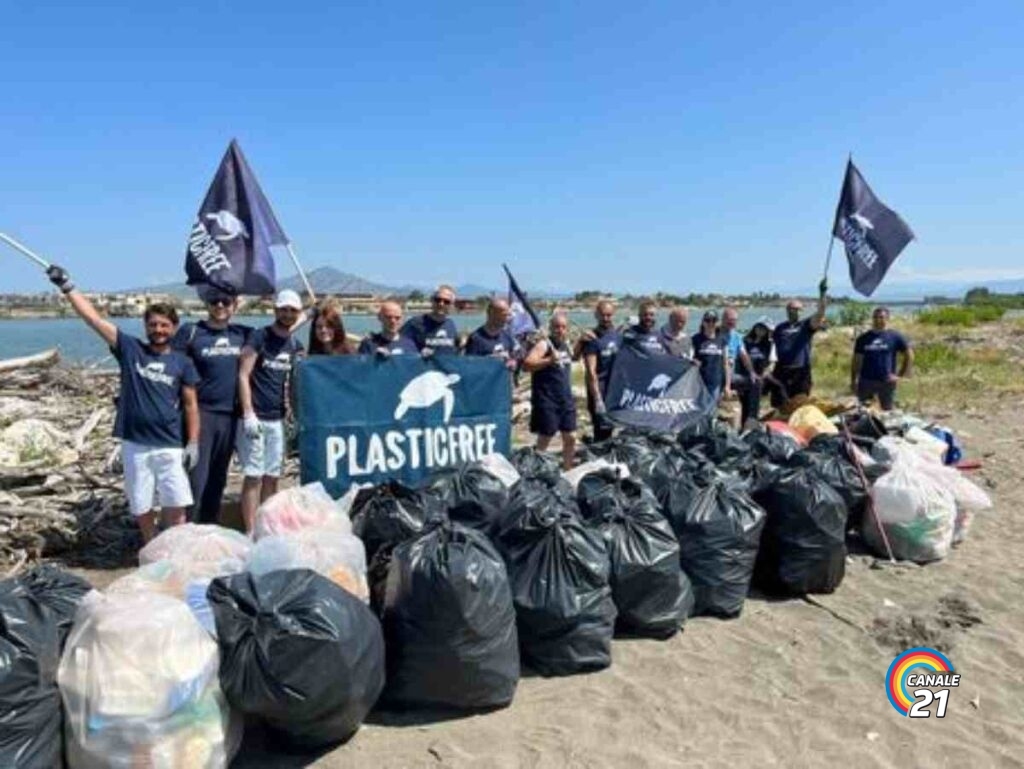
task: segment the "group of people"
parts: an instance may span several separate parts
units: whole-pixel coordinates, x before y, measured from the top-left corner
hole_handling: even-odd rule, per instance
[[[114,435],[121,439],[127,500],[146,542],[163,528],[190,520],[203,523],[217,522],[232,457],[237,451],[243,474],[240,508],[246,531],[252,532],[258,505],[276,492],[285,457],[285,427],[290,409],[289,377],[296,361],[307,352],[295,333],[309,318],[297,293],[286,289],[276,294],[273,323],[257,329],[232,322],[239,301],[231,292],[208,286],[201,291],[208,315],[198,322],[181,324],[175,307],[160,302],[149,305],[144,312],[145,341],[125,333],[101,315],[60,266],[49,267],[48,278],[62,291],[77,314],[104,339],[118,362],[121,376]],[[562,310],[552,313],[547,332],[527,347],[508,330],[512,310],[506,300],[494,297],[488,304],[485,323],[461,341],[451,316],[456,294],[452,286],[440,285],[431,296],[431,311],[405,320],[401,303],[382,301],[377,315],[381,328],[354,345],[346,331],[340,303],[330,298],[317,304],[311,315],[308,355],[370,354],[378,356],[459,354],[500,358],[511,372],[531,374],[531,432],[537,435],[537,448],[545,451],[556,434],[561,434],[564,465],[571,466],[575,453],[577,420],[571,377],[573,361],[583,360],[587,400],[595,441],[609,437],[613,430],[604,401],[611,367],[618,351],[628,344],[648,354],[676,356],[693,360],[714,400],[739,395],[743,422],[757,418],[763,389],[768,388],[774,406],[811,389],[811,342],[824,323],[826,287],[823,280],[816,314],[803,320],[799,301],[787,304],[787,321],[773,327],[768,320],[757,321],[745,336],[738,333],[736,308],[705,312],[696,334],[687,335],[688,309],[671,308],[666,325],[657,328],[655,302],[641,302],[636,323],[617,328],[614,303],[603,299],[594,306],[596,325],[569,346],[569,318]],[[851,385],[862,399],[878,398],[883,408],[891,408],[897,379],[908,375],[914,355],[905,338],[888,328],[889,311],[878,307],[873,316],[873,329],[857,338],[851,372]]]

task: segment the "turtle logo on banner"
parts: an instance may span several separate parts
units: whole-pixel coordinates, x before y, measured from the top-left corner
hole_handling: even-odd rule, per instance
[[[510,449],[511,382],[503,361],[492,358],[435,357],[428,359],[411,356],[382,359],[375,356],[357,355],[349,356],[314,356],[297,364],[295,383],[302,482],[321,481],[333,495],[343,494],[352,483],[380,483],[391,479],[415,486],[437,469],[475,461],[494,453],[507,453]]]
[[[619,351],[613,362],[604,399],[608,417],[618,424],[663,432],[676,432],[713,411],[716,405],[703,383],[697,366],[690,361],[670,355],[650,355],[627,345]]]

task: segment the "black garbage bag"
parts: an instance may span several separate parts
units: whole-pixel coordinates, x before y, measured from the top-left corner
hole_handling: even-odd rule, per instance
[[[580,510],[587,523],[600,531],[608,547],[611,565],[610,579],[613,598],[617,611],[617,629],[625,634],[663,639],[675,635],[693,608],[694,599],[689,580],[680,566],[678,541],[669,523],[659,510],[658,501],[647,487],[633,478],[621,478],[612,470],[603,470],[581,478],[577,491]]]
[[[0,766],[7,768],[63,767],[63,710],[56,674],[64,644],[70,631],[78,604],[92,586],[76,576],[51,565],[43,565],[17,577],[0,581]]]
[[[689,424],[677,434],[677,442],[684,448],[702,445],[705,440],[711,437],[714,430],[715,420],[713,416],[705,415]]]
[[[764,459],[754,461],[750,472],[745,479],[747,492],[756,500],[758,494],[765,491],[773,485],[778,476],[787,468],[782,465],[777,465]]]
[[[623,464],[628,467],[631,473],[637,472],[640,466],[651,461],[655,454],[646,435],[635,431],[624,431],[599,443],[591,444],[591,452],[609,462]]]
[[[766,514],[751,498],[740,481],[726,478],[712,478],[706,485],[697,487],[684,508],[665,509],[680,543],[682,567],[690,579],[695,595],[694,615],[737,616],[741,613],[751,580]]]
[[[309,569],[274,571],[258,576],[246,572],[212,580],[207,595],[215,618],[220,655],[219,681],[226,698],[235,710],[260,720],[294,746],[310,748],[346,740],[355,733],[383,690],[385,673],[384,643],[380,624],[368,607],[337,584]]]
[[[553,484],[561,479],[562,465],[553,455],[543,452],[539,452],[532,447],[521,447],[512,453],[510,460],[520,474],[523,479],[534,479]]]
[[[388,704],[450,707],[464,709],[503,707],[511,703],[518,682],[520,666],[516,620],[505,564],[492,543],[481,533],[457,523],[436,521],[429,524],[418,535],[396,547],[392,553],[382,620],[387,648],[387,682],[384,699]]]
[[[845,543],[846,507],[842,499],[824,479],[819,476],[813,467],[789,469],[778,477],[773,485],[756,498],[768,514],[757,565],[756,578],[757,585],[767,591],[793,595],[832,592],[841,582],[845,572],[846,547]]]
[[[771,463],[778,465],[786,464],[791,456],[801,448],[793,438],[785,434],[763,428],[748,431],[742,438],[750,447],[755,460],[766,460]]]
[[[456,467],[446,468],[433,474],[424,486],[425,491],[440,500],[450,519],[480,531],[489,536],[496,534],[502,520],[507,513],[509,490],[502,481],[488,471],[480,463],[468,463]]]
[[[814,450],[808,449],[795,453],[790,459],[789,466],[795,468],[806,467],[811,469],[842,498],[847,514],[847,529],[855,529],[860,527],[868,499],[869,491],[853,463],[847,459],[844,445],[840,444],[819,442]]]
[[[610,663],[616,613],[610,583],[610,560],[604,540],[598,532],[584,525],[574,500],[562,490],[549,488],[542,483],[521,481],[513,489],[510,513],[498,542],[506,562],[516,615],[522,661],[543,675],[567,675],[606,668]]]
[[[389,482],[361,490],[357,493],[351,511],[354,532],[364,543],[368,561],[372,561],[378,550],[392,547],[416,534],[428,519],[444,516],[444,507],[441,499],[427,490],[410,488],[396,481]]]
[[[888,434],[884,423],[879,417],[867,410],[862,409],[847,415],[843,415],[842,420],[852,437],[859,442],[863,442],[868,448],[879,439]]]

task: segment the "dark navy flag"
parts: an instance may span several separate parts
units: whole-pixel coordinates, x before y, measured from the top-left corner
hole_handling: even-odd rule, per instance
[[[538,316],[529,303],[525,294],[518,286],[507,265],[503,265],[509,281],[508,300],[511,311],[511,318],[509,322],[509,330],[515,338],[537,330],[541,326]]]
[[[338,497],[353,483],[379,483],[392,479],[415,486],[437,469],[477,460],[492,453],[509,453],[511,436],[511,382],[502,360],[482,357],[436,356],[426,359],[411,355],[386,358],[368,355],[312,356],[296,365],[295,388],[302,483],[321,481],[331,494]]]
[[[201,206],[189,237],[185,265],[188,285],[210,285],[238,294],[263,295],[275,292],[275,269],[270,247],[289,243],[237,142],[232,139]]]
[[[667,355],[647,354],[626,344],[619,351],[612,364],[605,399],[608,416],[617,424],[664,432],[677,432],[697,420],[714,412],[716,405],[701,379],[699,367],[689,360]]]
[[[889,268],[909,242],[914,238],[914,234],[898,214],[883,204],[875,195],[851,160],[848,164],[834,223],[833,235],[843,241],[849,264],[851,282],[858,292],[870,296],[881,282]]]

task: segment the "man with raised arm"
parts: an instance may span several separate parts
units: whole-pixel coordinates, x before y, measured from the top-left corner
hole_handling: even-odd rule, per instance
[[[167,303],[152,303],[144,311],[146,341],[125,333],[100,315],[87,297],[76,290],[68,273],[56,264],[46,270],[50,281],[60,289],[75,311],[110,347],[120,367],[120,381],[114,435],[121,439],[126,493],[131,513],[138,523],[144,542],[150,541],[158,531],[157,508],[164,528],[185,523],[185,509],[193,503],[187,472],[198,462],[200,425],[196,394],[199,377],[188,357],[172,348],[171,342],[178,325],[177,310]],[[182,449],[182,410],[185,416],[186,447]]]

